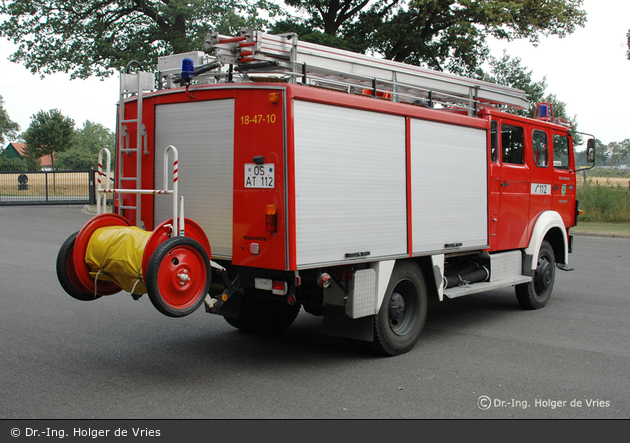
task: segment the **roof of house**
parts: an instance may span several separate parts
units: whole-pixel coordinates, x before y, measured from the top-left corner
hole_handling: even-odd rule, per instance
[[[40,163],[42,167],[48,166],[52,166],[51,156],[50,155],[46,155],[40,158]]]
[[[26,144],[24,143],[12,143],[13,146],[20,155],[20,156],[24,156],[24,151],[26,147]]]
[[[24,158],[26,145],[25,143],[21,143],[11,142],[5,149],[5,150],[11,147],[13,147],[20,158]],[[40,163],[42,167],[52,166],[51,155],[47,155],[40,158]]]
[[[11,142],[13,143],[8,143],[10,144],[6,147],[8,148],[12,146],[20,156],[21,157],[25,156],[24,155],[24,151],[26,147],[26,145],[25,143],[21,143]]]

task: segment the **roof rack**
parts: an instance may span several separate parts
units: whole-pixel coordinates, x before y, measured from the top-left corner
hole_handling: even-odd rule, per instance
[[[461,108],[474,115],[480,107],[493,107],[517,109],[527,109],[529,104],[524,91],[491,83],[415,66],[298,40],[297,33],[273,35],[243,27],[239,36],[233,37],[212,33],[205,38],[205,49],[213,50],[216,60],[230,69],[223,72],[206,72],[205,76],[210,82],[270,80],[298,83],[387,99],[396,102],[409,103],[428,107]]]

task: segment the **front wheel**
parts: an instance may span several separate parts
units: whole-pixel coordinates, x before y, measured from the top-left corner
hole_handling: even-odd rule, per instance
[[[518,285],[516,287],[516,294],[519,304],[525,309],[539,309],[545,306],[549,301],[552,291],[555,279],[555,270],[556,264],[553,249],[547,241],[543,241],[539,253],[537,267],[530,283]]]
[[[390,355],[398,355],[409,351],[414,347],[420,336],[426,319],[428,299],[426,286],[422,272],[414,262],[399,262],[394,268],[379,312],[374,318],[373,328],[374,334],[374,348],[379,354]]]

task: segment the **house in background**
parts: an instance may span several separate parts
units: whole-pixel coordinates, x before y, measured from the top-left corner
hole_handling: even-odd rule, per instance
[[[2,151],[7,159],[17,158],[22,159],[24,158],[24,152],[27,144],[12,142]],[[52,170],[52,165],[51,156],[47,155],[40,158],[41,169],[44,171],[48,171]]]

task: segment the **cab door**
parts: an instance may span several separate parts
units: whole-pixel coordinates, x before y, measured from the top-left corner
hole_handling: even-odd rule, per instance
[[[527,155],[526,162],[529,163],[531,174],[529,219],[532,227],[542,212],[552,209],[552,193],[553,169],[550,165],[551,161],[550,146],[550,136],[546,129],[540,128],[534,128],[531,132],[531,153]]]
[[[552,195],[552,209],[558,212],[561,216],[566,227],[574,226],[575,222],[576,177],[573,163],[571,144],[571,139],[568,134],[560,132],[554,131],[552,141],[553,145],[552,158],[553,172]]]
[[[499,188],[500,192],[500,198],[497,233],[497,250],[504,250],[520,248],[527,246],[527,236],[530,196],[530,169],[525,161],[526,149],[525,125],[516,121],[502,120],[500,128],[501,149],[500,180]]]

